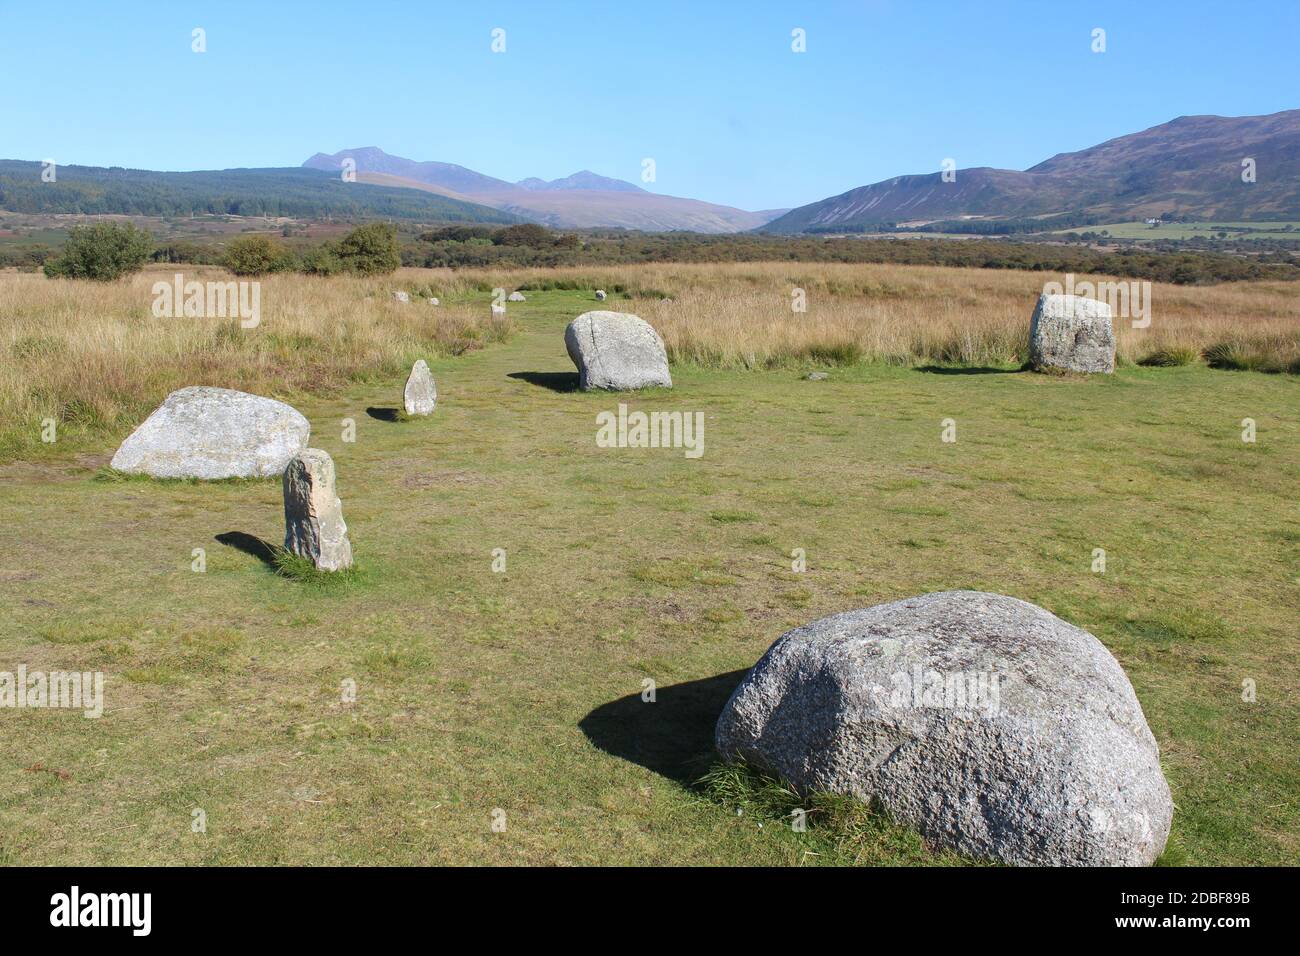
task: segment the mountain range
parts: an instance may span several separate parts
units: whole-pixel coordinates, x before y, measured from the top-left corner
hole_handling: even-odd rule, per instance
[[[650,192],[634,184],[583,170],[561,179],[547,181],[533,177],[513,183],[446,162],[417,161],[391,155],[376,147],[362,147],[329,154],[318,153],[306,160],[302,166],[338,174],[347,159],[353,160],[359,182],[429,191],[457,201],[478,203],[556,228],[620,227],[648,231],[686,230],[709,233],[736,232],[754,229],[782,214],[785,210],[751,212],[727,206]]]
[[[1101,222],[1167,216],[1224,221],[1300,219],[1300,109],[1267,115],[1242,117],[1184,116],[1144,131],[1120,137],[1080,151],[1059,154],[1024,171],[983,167],[958,170],[950,182],[941,173],[901,176],[851,190],[792,210],[760,228],[763,232],[780,233],[851,231],[886,223],[903,224],[986,217],[1040,217],[1068,213],[1096,214]],[[1254,182],[1244,181],[1247,160],[1253,161]]]
[[[942,173],[898,176],[790,210],[753,211],[651,192],[638,185],[585,170],[551,181],[535,177],[509,182],[453,163],[404,159],[374,147],[315,154],[300,167],[167,172],[109,167],[59,166],[54,182],[43,181],[43,163],[0,159],[0,210],[27,213],[191,216],[208,214],[348,219],[402,219],[425,223],[510,223],[532,221],[558,228],[620,227],[648,231],[685,230],[708,233],[752,231],[779,234],[859,232],[886,226],[919,226],[938,231],[1039,231],[1073,225],[1172,217],[1221,221],[1300,220],[1300,109],[1259,117],[1186,116],[1076,152],[1060,153],[1024,171],[985,167],[958,169],[948,182]],[[349,158],[355,163],[358,182],[345,182],[340,173]]]

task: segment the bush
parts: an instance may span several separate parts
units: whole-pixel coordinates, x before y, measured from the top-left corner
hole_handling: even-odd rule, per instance
[[[129,224],[101,223],[92,226],[73,226],[59,258],[44,263],[45,274],[51,278],[83,278],[101,281],[111,281],[140,270],[152,252],[153,240],[150,234]]]
[[[543,247],[552,245],[551,233],[543,226],[533,223],[525,223],[507,227],[496,233],[493,240],[496,244],[506,246],[520,246]]]
[[[237,238],[230,243],[222,259],[222,264],[236,275],[258,276],[286,268],[291,263],[290,254],[283,244],[265,235],[251,235]]]
[[[388,223],[372,223],[355,228],[340,241],[337,253],[345,268],[363,275],[390,274],[400,266],[400,257],[395,228]]]
[[[339,274],[345,269],[345,265],[335,249],[330,243],[319,246],[313,247],[302,253],[299,264],[300,271],[306,274],[328,276]]]

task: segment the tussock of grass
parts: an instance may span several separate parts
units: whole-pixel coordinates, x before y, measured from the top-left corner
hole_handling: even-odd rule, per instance
[[[957,865],[975,862],[951,853],[929,851],[918,834],[891,821],[884,812],[848,797],[823,793],[802,794],[791,785],[740,762],[717,762],[697,783],[703,795],[745,820],[761,825],[777,839],[788,840],[801,852],[803,862],[834,864],[876,865],[884,864]],[[802,810],[806,828],[801,834],[792,827],[799,817]]]
[[[275,572],[279,576],[293,580],[324,591],[338,590],[366,582],[365,577],[358,569],[356,565],[340,571],[325,571],[317,568],[310,559],[295,554],[282,547],[275,547],[272,562]]]
[[[1170,347],[1158,348],[1137,359],[1137,364],[1141,366],[1154,367],[1170,367],[1191,365],[1202,357],[1196,348],[1189,346],[1172,346]]]
[[[1212,368],[1240,371],[1256,371],[1268,373],[1300,374],[1300,333],[1248,339],[1238,338],[1216,342],[1205,349],[1204,354],[1207,362]]]

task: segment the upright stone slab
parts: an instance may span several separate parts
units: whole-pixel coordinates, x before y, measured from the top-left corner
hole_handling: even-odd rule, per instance
[[[1039,299],[1031,320],[1029,348],[1031,366],[1036,369],[1053,368],[1082,373],[1113,373],[1115,365],[1115,343],[1110,306],[1106,302],[1068,294],[1042,294]]]
[[[579,371],[581,389],[627,390],[655,386],[672,387],[664,343],[653,327],[635,315],[602,310],[584,313],[570,323],[565,332],[566,350]]]
[[[143,474],[161,478],[193,478],[211,480],[230,478],[267,478],[280,474],[291,459],[307,447],[310,426],[306,418],[286,403],[230,389],[193,385],[173,392],[121,445],[110,462],[113,469],[131,474]]]
[[[422,416],[431,414],[435,408],[437,396],[435,381],[425,360],[421,359],[415,362],[404,388],[404,407],[407,414]]]
[[[896,820],[916,828],[931,846],[1020,865],[1148,865],[1164,850],[1174,812],[1171,795],[1160,766],[1158,748],[1133,689],[1117,661],[1094,636],[1025,601],[985,592],[951,591],[924,595],[827,617],[791,631],[777,640],[736,688],[716,724],[716,747],[726,758],[740,758],[806,791],[825,791],[880,803]]]
[[[307,449],[288,464],[283,476],[283,491],[286,528],[285,543],[286,550],[311,560],[318,569],[331,572],[346,569],[352,565],[352,552],[336,487],[335,467],[330,454],[320,449]]]

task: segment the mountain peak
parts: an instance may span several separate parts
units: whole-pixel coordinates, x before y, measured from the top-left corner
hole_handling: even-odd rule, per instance
[[[514,185],[532,191],[555,190],[589,190],[631,192],[646,192],[640,187],[625,181],[603,176],[584,169],[564,178],[548,181],[535,177],[530,177],[519,181]]]

